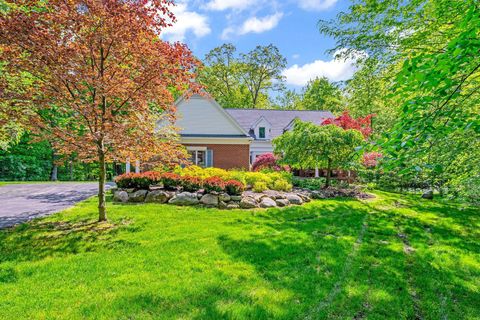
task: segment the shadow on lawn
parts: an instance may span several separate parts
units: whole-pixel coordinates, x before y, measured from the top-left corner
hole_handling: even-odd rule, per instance
[[[123,220],[115,224],[109,223],[99,223],[95,220],[90,220],[89,219],[74,221],[53,221],[37,220],[8,229],[0,230],[0,263],[10,261],[20,262],[21,261],[33,261],[52,256],[74,254],[82,252],[94,251],[100,249],[107,249],[115,247],[119,245],[129,245],[120,240],[114,239],[119,230],[128,226],[129,221]]]
[[[288,318],[306,317],[312,319],[341,318],[360,319],[370,316],[388,318],[403,315],[407,318],[460,318],[476,315],[475,306],[480,305],[480,294],[473,289],[480,276],[480,268],[472,264],[468,270],[458,270],[448,259],[471,259],[480,253],[477,239],[468,239],[479,232],[471,228],[478,226],[479,217],[472,211],[464,212],[440,205],[408,202],[404,205],[417,213],[412,215],[396,211],[394,203],[391,210],[379,210],[372,204],[361,205],[357,202],[344,200],[341,204],[330,205],[326,203],[278,210],[269,210],[259,214],[257,220],[253,219],[235,222],[255,231],[255,225],[268,225],[271,231],[264,233],[253,233],[249,238],[239,239],[224,235],[218,238],[218,242],[229,255],[255,267],[259,275],[277,290],[288,290],[294,293],[295,299],[283,306]],[[434,224],[422,220],[422,215],[428,212],[436,217]],[[447,224],[449,220],[455,221],[454,227]],[[442,266],[442,259],[448,260]]]

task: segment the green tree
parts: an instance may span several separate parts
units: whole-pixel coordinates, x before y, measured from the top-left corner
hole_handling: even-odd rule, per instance
[[[298,93],[293,90],[284,90],[282,93],[275,98],[275,102],[273,103],[277,109],[290,110],[300,109],[301,107],[301,97]]]
[[[327,125],[319,126],[309,122],[304,122],[296,120],[293,130],[286,132],[273,140],[275,154],[282,154],[282,163],[289,165],[294,168],[301,169],[310,169],[318,167],[327,169],[326,187],[330,186],[331,174],[333,168],[348,168],[355,158],[356,153],[355,148],[361,146],[364,140],[362,134],[356,130],[345,130],[335,125]]]
[[[386,158],[387,169],[394,170],[401,168],[399,175],[412,175],[412,172],[429,176],[429,181],[439,181],[447,186],[452,178],[447,169],[451,163],[461,164],[462,168],[458,168],[454,171],[462,177],[461,171],[469,170],[465,162],[460,160],[468,143],[453,143],[463,136],[469,141],[480,140],[480,95],[478,91],[480,72],[480,45],[478,41],[480,26],[480,9],[478,1],[470,0],[462,1],[440,0],[413,0],[403,1],[385,0],[380,4],[375,1],[354,1],[348,11],[339,15],[336,21],[320,21],[320,31],[337,39],[337,47],[331,49],[349,48],[348,50],[364,51],[379,61],[378,68],[382,70],[393,70],[391,75],[392,83],[386,88],[389,95],[389,100],[398,111],[395,124],[382,142]]]
[[[342,92],[338,85],[329,81],[326,77],[315,78],[317,79],[312,80],[304,87],[301,100],[301,105],[303,109],[310,110],[327,110],[337,114],[342,112],[345,108],[343,101]]]
[[[284,78],[281,73],[286,65],[286,60],[280,53],[277,47],[272,45],[264,46],[258,46],[253,50],[246,54],[243,53],[237,54],[236,47],[231,44],[224,44],[221,46],[213,49],[205,56],[204,63],[204,67],[200,70],[199,82],[203,84],[207,91],[225,108],[269,108],[272,104],[269,98],[269,92],[282,91],[285,87],[284,82]]]
[[[390,76],[391,72],[379,68],[377,62],[373,59],[368,59],[360,64],[358,69],[351,79],[346,81],[346,85],[344,89],[345,103],[348,110],[353,117],[364,117],[370,114],[376,114],[372,121],[373,137],[378,137],[382,134],[389,131],[393,126],[397,117],[398,111],[394,103],[389,102],[387,86],[391,83]]]

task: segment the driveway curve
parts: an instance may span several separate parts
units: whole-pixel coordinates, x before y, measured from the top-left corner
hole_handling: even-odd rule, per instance
[[[0,229],[7,227],[39,217],[45,216],[62,210],[69,207],[98,193],[98,183],[88,183],[63,182],[59,183],[15,184],[0,186]]]

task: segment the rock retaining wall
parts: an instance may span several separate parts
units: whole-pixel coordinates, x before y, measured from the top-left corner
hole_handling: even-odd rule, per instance
[[[222,209],[234,209],[239,208],[243,209],[260,208],[285,207],[291,205],[299,205],[310,201],[311,197],[309,193],[303,190],[298,190],[290,192],[283,192],[268,190],[261,193],[257,193],[250,191],[243,192],[242,195],[230,195],[226,193],[205,193],[202,191],[195,192],[175,191],[170,191],[161,189],[148,191],[144,190],[118,189],[113,191],[113,199],[115,202],[128,203],[166,203],[183,206],[188,205],[201,205],[209,207],[216,207]]]

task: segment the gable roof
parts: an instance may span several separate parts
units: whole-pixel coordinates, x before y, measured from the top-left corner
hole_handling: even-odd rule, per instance
[[[282,110],[260,109],[225,109],[247,133],[253,125],[262,117],[271,124],[270,138],[274,138],[284,133],[284,131],[289,129],[293,120],[297,118],[302,121],[309,122],[319,125],[325,120],[329,118],[336,118],[330,111],[318,111],[296,110]]]
[[[249,137],[248,133],[243,127],[212,98],[203,95],[193,94],[188,100],[183,96],[178,99],[175,103],[178,111],[180,115],[175,124],[180,128],[180,135],[188,137],[205,137],[209,136],[214,137]]]

